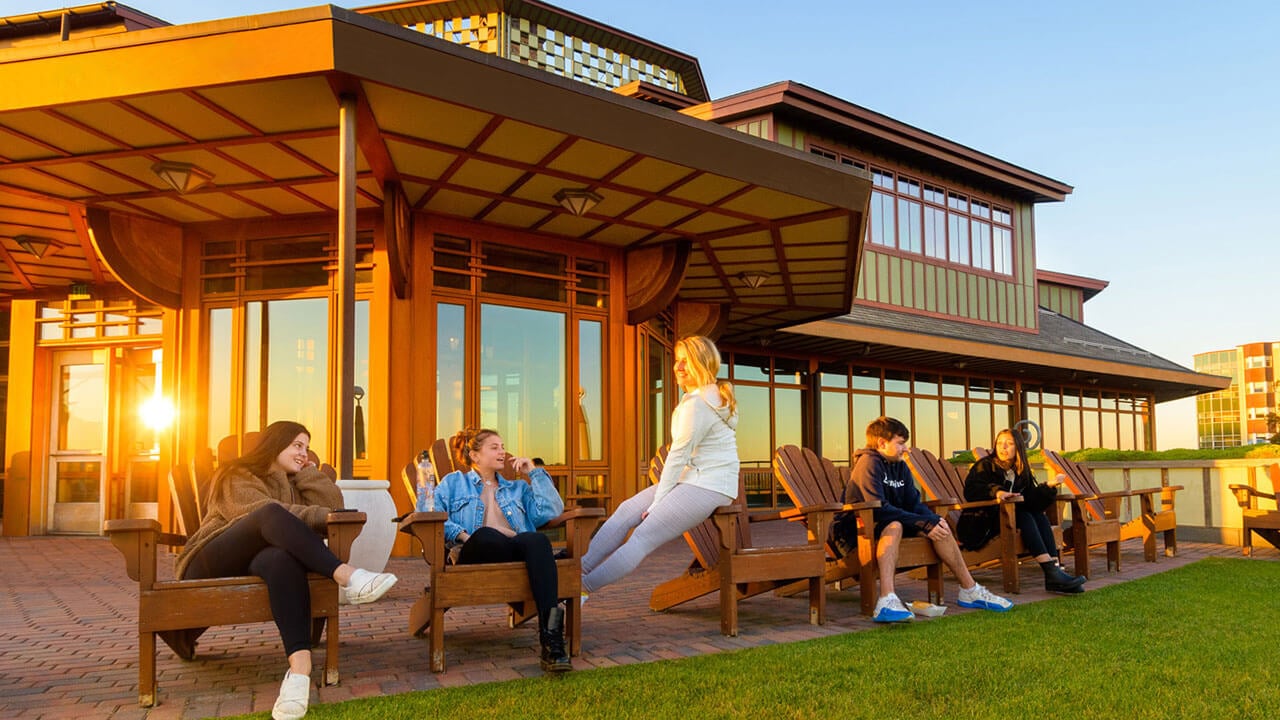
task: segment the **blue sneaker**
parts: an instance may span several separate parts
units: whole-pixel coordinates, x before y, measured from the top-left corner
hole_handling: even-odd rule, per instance
[[[1005,612],[1013,607],[1013,603],[1007,599],[993,594],[980,584],[976,584],[968,589],[960,588],[958,602],[959,606],[966,608],[989,610],[999,612]]]
[[[896,594],[891,593],[878,599],[872,619],[876,623],[884,623],[907,622],[914,618],[913,613],[905,607]]]

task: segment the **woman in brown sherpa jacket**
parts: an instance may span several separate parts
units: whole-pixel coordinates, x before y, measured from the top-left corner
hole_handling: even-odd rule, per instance
[[[342,494],[333,480],[319,470],[307,454],[311,434],[298,422],[282,421],[270,424],[261,434],[257,446],[240,458],[220,467],[212,481],[208,512],[177,560],[178,578],[194,579],[249,575],[261,577],[267,585],[272,612],[283,641],[289,667],[272,713],[274,720],[296,720],[306,714],[310,696],[311,653],[310,648],[311,609],[307,572],[314,572],[335,579],[347,604],[362,604],[378,599],[397,582],[394,575],[355,568],[339,561],[322,540],[328,513],[342,506]]]

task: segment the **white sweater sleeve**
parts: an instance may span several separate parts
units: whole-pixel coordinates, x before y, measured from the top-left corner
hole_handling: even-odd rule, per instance
[[[685,468],[690,462],[694,451],[717,419],[710,407],[698,397],[698,393],[689,393],[673,412],[672,423],[672,441],[669,447],[669,452],[650,509],[657,505],[676,485]]]

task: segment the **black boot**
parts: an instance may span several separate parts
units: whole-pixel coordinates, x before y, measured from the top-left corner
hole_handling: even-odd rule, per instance
[[[1040,564],[1045,576],[1045,587],[1047,591],[1068,594],[1074,594],[1084,592],[1083,585],[1086,580],[1085,576],[1075,576],[1068,573],[1053,559]]]
[[[571,659],[566,651],[563,624],[565,610],[558,604],[550,610],[540,614],[539,621],[539,635],[541,647],[541,667],[545,672],[554,673],[562,673],[572,670]]]

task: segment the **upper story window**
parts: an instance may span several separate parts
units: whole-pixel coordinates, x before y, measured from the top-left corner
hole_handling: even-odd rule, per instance
[[[1245,368],[1250,369],[1265,368],[1271,366],[1271,357],[1267,355],[1256,355],[1254,356],[1249,356],[1245,358]]]
[[[1013,233],[1011,209],[944,186],[875,166],[837,152],[818,147],[811,147],[812,153],[842,164],[871,170],[873,182],[867,241],[874,245],[1004,275],[1013,275]]]

